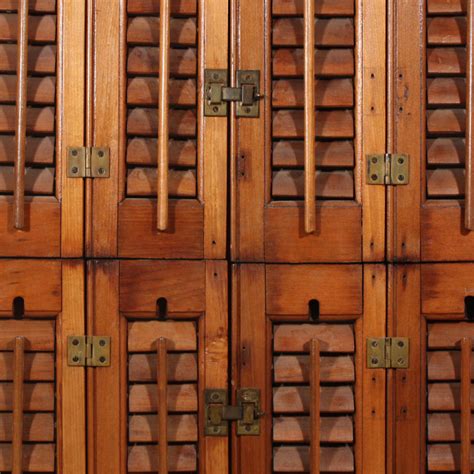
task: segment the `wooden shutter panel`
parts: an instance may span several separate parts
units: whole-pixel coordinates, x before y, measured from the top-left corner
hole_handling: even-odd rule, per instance
[[[91,412],[89,436],[95,470],[112,469],[125,472],[156,472],[166,454],[169,472],[203,472],[215,469],[226,473],[228,468],[227,437],[204,437],[204,389],[209,388],[227,388],[227,270],[225,262],[179,261],[135,261],[94,262],[90,264],[89,286],[95,291],[90,297],[90,326],[95,334],[112,331],[112,365],[107,371],[90,373]],[[162,371],[167,366],[166,376]]]
[[[341,267],[321,265],[266,265],[242,264],[233,266],[234,305],[233,376],[235,388],[252,387],[260,390],[264,415],[260,419],[260,436],[239,436],[234,438],[235,457],[233,472],[246,474],[268,472],[307,472],[318,467],[321,472],[385,472],[385,370],[366,371],[365,338],[382,336],[385,331],[384,318],[378,309],[383,307],[385,298],[385,272],[383,266],[370,266],[364,270],[358,264]],[[314,340],[319,344],[319,353],[314,351]]]
[[[369,9],[352,0],[315,2],[314,17],[310,22],[305,12],[305,1],[264,1],[258,9],[244,1],[239,2],[236,26],[241,43],[236,53],[236,68],[254,68],[263,71],[264,96],[260,119],[236,120],[234,130],[237,137],[233,175],[233,258],[253,261],[286,262],[358,261],[383,258],[384,246],[383,226],[385,198],[379,188],[366,186],[363,156],[367,153],[384,153],[384,141],[385,67],[384,30],[370,27],[380,15],[385,15],[385,5]],[[309,44],[304,33],[314,20],[314,44]],[[305,218],[310,207],[311,212],[314,231],[305,227]],[[380,129],[380,137],[369,136],[368,127]],[[376,210],[362,214],[362,205]],[[306,61],[314,52],[311,71]]]
[[[474,294],[474,288],[472,276],[473,264],[416,264],[390,267],[390,292],[389,327],[392,335],[410,337],[410,368],[397,370],[390,382],[389,390],[393,394],[387,428],[394,434],[388,453],[398,474],[408,469],[423,472],[471,472],[474,467],[471,444],[472,366],[472,304],[470,300]]]
[[[95,107],[95,142],[111,146],[112,163],[111,179],[92,184],[93,204],[89,250],[90,255],[135,258],[223,258],[225,254],[227,145],[227,121],[225,117],[209,118],[203,116],[203,93],[199,85],[204,76],[204,68],[227,68],[227,6],[208,1],[170,2],[169,18],[162,15],[160,2],[141,2],[133,0],[122,0],[113,4],[105,0],[94,16],[96,45],[111,53],[107,61],[96,63],[94,80],[97,100]],[[112,17],[121,27],[110,33],[108,27]],[[165,28],[169,24],[169,49],[159,43],[167,37]],[[111,110],[109,98],[118,106]],[[209,32],[208,23],[212,22],[212,36]],[[213,22],[217,14],[220,21]],[[167,216],[160,217],[167,209]]]
[[[85,324],[84,311],[83,265],[78,262],[4,260],[0,267],[0,470],[11,472],[86,472],[85,437],[85,374],[82,368],[67,366],[66,340],[69,335],[83,334]]]
[[[84,33],[83,29],[84,13],[62,1],[29,2],[14,2],[5,0],[0,3],[0,221],[1,255],[16,256],[76,257],[82,255],[82,181],[66,179],[65,155],[67,146],[83,144],[83,119]],[[19,22],[25,27],[19,29]]]

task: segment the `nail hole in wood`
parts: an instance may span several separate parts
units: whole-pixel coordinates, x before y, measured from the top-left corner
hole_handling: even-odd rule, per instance
[[[465,317],[470,320],[474,320],[474,296],[466,296],[464,300],[465,306]]]
[[[167,318],[167,314],[168,308],[167,309],[168,302],[167,304],[167,299],[163,297],[161,297],[157,299],[156,306],[156,310],[158,319],[163,320]]]
[[[309,314],[310,320],[314,321],[318,320],[320,316],[320,305],[318,300],[316,299],[311,299],[308,303]]]
[[[22,297],[15,297],[13,301],[12,308],[13,318],[19,320],[24,318],[25,309],[24,300],[24,298]]]

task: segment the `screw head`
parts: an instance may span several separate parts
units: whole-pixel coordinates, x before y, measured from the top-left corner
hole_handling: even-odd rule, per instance
[[[75,347],[76,346],[79,344],[79,340],[77,339],[73,339],[72,343]]]
[[[98,154],[98,155],[100,158],[104,157],[104,152],[103,151],[99,151]]]
[[[102,339],[99,341],[99,345],[102,347],[104,347],[106,345],[106,341]]]
[[[72,358],[73,362],[77,362],[76,363],[79,361],[79,357],[77,356],[75,356]]]
[[[101,167],[101,168],[98,169],[98,173],[101,175],[105,174],[105,169]]]
[[[399,181],[404,181],[405,179],[405,177],[403,175],[399,175],[398,178]]]
[[[378,346],[378,342],[376,341],[372,341],[371,345],[373,346],[371,347],[375,347],[374,348]]]
[[[78,151],[75,149],[73,149],[71,153],[73,155],[71,156],[76,156],[78,155]]]
[[[216,106],[213,107],[213,112],[217,113],[218,111],[218,107]]]
[[[78,169],[77,167],[73,167],[71,170],[71,171],[73,174],[77,174],[78,173]]]
[[[106,358],[103,356],[102,355],[99,359],[99,360],[101,363],[105,363],[106,362]]]
[[[398,365],[404,365],[405,361],[403,358],[399,358],[397,361]]]
[[[373,358],[372,357],[371,362],[373,365],[377,365],[379,361],[378,362],[378,358]]]
[[[404,342],[402,341],[398,341],[398,346],[400,347],[404,347]]]
[[[377,157],[373,157],[371,161],[372,161],[372,163],[376,164],[378,161]]]
[[[404,163],[404,159],[400,157],[398,160],[399,165],[400,164],[403,164]]]
[[[376,181],[378,179],[378,175],[376,174],[372,174],[371,176],[371,180],[374,181]]]

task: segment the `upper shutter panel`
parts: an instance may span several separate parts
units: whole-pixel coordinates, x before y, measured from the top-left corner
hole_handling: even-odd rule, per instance
[[[67,145],[82,146],[82,121],[83,103],[78,103],[84,96],[75,90],[75,99],[69,103],[69,79],[82,75],[81,60],[75,62],[75,68],[65,71],[62,66],[69,63],[70,56],[83,55],[81,31],[75,23],[81,21],[81,12],[61,23],[58,14],[60,3],[53,0],[16,2],[4,0],[0,4],[0,205],[1,225],[0,232],[1,254],[11,256],[79,256],[82,251],[82,182],[70,182],[63,177],[62,156]],[[66,230],[61,234],[61,211],[68,213],[63,219],[63,224],[73,229],[73,238]],[[75,44],[74,48],[62,49],[71,42]],[[74,82],[75,86],[82,87],[80,80]],[[71,192],[75,197],[74,202],[70,202]],[[69,122],[69,113],[75,117]],[[19,22],[26,26],[19,29]]]
[[[95,46],[107,56],[107,62],[95,64],[95,90],[97,101],[95,112],[95,140],[97,144],[110,145],[112,165],[111,179],[92,184],[93,203],[91,228],[88,254],[96,256],[115,256],[135,258],[225,258],[225,246],[227,147],[227,119],[223,117],[209,119],[203,116],[200,84],[205,68],[227,68],[227,22],[223,21],[206,28],[209,18],[214,18],[213,6],[192,0],[181,2],[123,0],[113,3],[103,1],[103,8],[98,5],[95,17]],[[118,108],[112,108],[106,97],[112,97],[118,104]],[[112,16],[115,27],[111,33],[108,28]],[[218,16],[225,18],[225,8]]]
[[[384,31],[372,27],[376,16],[386,14],[382,4],[371,10],[353,0],[329,1],[267,0],[256,11],[244,1],[239,2],[236,30],[240,43],[235,52],[237,69],[260,68],[263,73],[264,97],[261,103],[261,113],[259,119],[237,120],[235,124],[236,149],[233,178],[233,257],[245,261],[288,262],[352,262],[383,258],[385,195],[381,187],[366,186],[362,156],[369,153],[383,153],[385,126],[385,48]],[[253,54],[254,44],[264,51],[263,58]],[[381,131],[377,135],[368,133],[368,129]],[[365,239],[365,222],[368,230]]]

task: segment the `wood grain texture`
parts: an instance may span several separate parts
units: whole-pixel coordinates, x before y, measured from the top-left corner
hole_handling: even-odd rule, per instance
[[[29,23],[28,0],[20,0],[18,6],[18,14],[15,16],[4,15],[0,16],[3,19],[10,18],[17,22],[17,31],[15,36],[17,37],[17,66],[16,73],[17,77],[16,94],[15,137],[14,192],[14,225],[15,229],[23,230],[25,226],[25,153],[27,121],[27,75],[28,53],[29,29]],[[19,473],[21,469],[21,464],[20,459],[16,458],[14,453],[13,459],[15,474]],[[0,25],[0,30],[6,31],[6,25]]]
[[[362,274],[360,266],[356,265],[335,266],[329,265],[314,266],[310,265],[271,265],[266,268],[266,310],[269,314],[276,315],[280,314],[309,315],[308,302],[313,299],[319,300],[320,315],[334,314],[347,315],[362,313]],[[348,340],[352,331],[349,325],[335,327],[319,325],[317,326],[307,326],[307,330],[316,331],[315,335],[321,342],[323,337],[316,335],[320,332],[330,334],[345,334]],[[300,330],[303,336],[304,331],[295,326],[295,336]],[[291,344],[298,344],[297,339]],[[345,295],[344,299],[339,297]],[[293,340],[293,336],[289,339]]]
[[[307,0],[305,4],[303,29],[304,33],[305,66],[304,83],[305,98],[304,103],[304,213],[305,229],[306,233],[314,233],[316,226],[316,198],[317,194],[316,179],[315,140],[316,131],[315,114],[315,36],[316,28],[314,2],[311,0]],[[274,29],[273,42],[277,42],[277,31],[278,27],[274,22]],[[316,461],[312,454],[312,467]],[[284,37],[287,38],[287,34],[283,33]],[[319,457],[317,460],[319,470]],[[271,181],[275,184],[275,178]]]
[[[465,227],[469,230],[474,230],[474,155],[473,151],[474,143],[474,109],[473,105],[474,101],[474,9],[471,2],[468,2],[467,11],[467,55],[466,78],[466,142],[465,191]],[[463,451],[463,469],[465,472],[468,462],[466,459],[467,454]]]
[[[12,443],[12,474],[22,474],[23,470],[23,441],[24,419],[23,409],[24,405],[24,369],[25,347],[25,339],[21,336],[16,336],[14,344],[14,366],[13,389],[13,411],[12,420],[13,424]]]
[[[169,138],[169,84],[170,66],[169,61],[170,37],[170,0],[160,0],[160,58],[158,120],[158,135],[159,139],[158,144],[157,173],[157,227],[158,231],[165,231],[168,226],[169,174],[168,142]],[[160,472],[163,467],[162,461],[160,461]]]
[[[87,448],[86,389],[85,368],[67,366],[66,343],[68,336],[85,334],[86,324],[86,302],[84,297],[86,280],[84,262],[76,260],[67,260],[62,263],[62,303],[61,322],[58,333],[58,339],[56,343],[58,379],[60,390],[57,412],[57,422],[58,464],[64,472],[76,472],[80,474],[85,474],[87,470]]]

